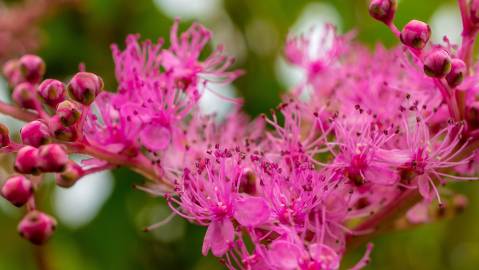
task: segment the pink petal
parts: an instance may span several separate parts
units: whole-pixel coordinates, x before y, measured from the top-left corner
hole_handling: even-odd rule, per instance
[[[160,125],[153,125],[149,124],[140,133],[140,139],[143,145],[150,150],[154,151],[158,151],[166,149],[169,145],[171,140],[171,132],[166,128]]]
[[[376,184],[389,185],[395,184],[398,180],[398,175],[394,171],[387,167],[374,166],[370,166],[367,170],[364,171],[364,175],[367,181],[371,182]]]
[[[260,224],[264,223],[269,219],[270,215],[270,211],[269,207],[264,198],[249,196],[245,195],[236,200],[236,206],[235,210],[234,217],[241,225],[246,226],[256,226]]]
[[[94,158],[89,158],[81,160],[81,164],[85,166],[98,166],[98,167],[106,165],[109,162],[106,162],[106,161]]]
[[[271,244],[269,252],[269,256],[272,265],[282,270],[289,270],[296,269],[299,267],[298,263],[298,259],[301,258],[301,252],[299,248],[294,244],[284,240],[276,240]]]
[[[429,218],[428,211],[428,205],[422,202],[417,204],[413,207],[409,209],[406,215],[408,221],[414,224],[418,224],[427,222]]]
[[[411,160],[411,155],[409,151],[396,149],[390,150],[379,149],[376,153],[377,157],[385,161],[390,164],[401,165]]]
[[[229,248],[229,244],[234,241],[234,228],[232,223],[230,219],[225,219],[222,221],[216,221],[211,223],[208,227],[204,240],[202,249],[202,253],[205,257],[210,249],[210,247],[214,256],[219,257],[223,256],[227,252]]]
[[[423,175],[422,175],[417,178],[417,181],[419,192],[426,201],[430,201],[432,197],[431,190],[432,192],[429,181],[427,177]]]
[[[329,270],[338,269],[340,264],[340,257],[335,250],[328,246],[323,244],[314,244],[310,245],[309,250],[311,257],[317,262],[318,262],[321,267],[321,269],[327,269]]]

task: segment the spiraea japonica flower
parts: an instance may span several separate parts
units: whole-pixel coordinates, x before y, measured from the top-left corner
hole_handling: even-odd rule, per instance
[[[224,54],[221,45],[204,57],[212,33],[197,22],[184,32],[178,34],[179,20],[174,21],[168,48],[163,42],[141,41],[139,35],[128,35],[124,49],[112,45],[115,73],[118,84],[116,91],[104,84],[100,75],[82,70],[66,82],[51,79],[43,80],[44,65],[40,58],[32,55],[6,63],[4,70],[13,90],[12,97],[16,105],[0,102],[0,111],[26,122],[20,133],[21,143],[9,138],[8,129],[1,126],[2,153],[16,153],[13,166],[18,174],[9,178],[2,186],[2,196],[17,206],[25,205],[27,213],[18,228],[24,237],[37,245],[45,242],[52,234],[56,224],[54,219],[35,208],[36,188],[43,184],[42,174],[53,173],[58,187],[69,188],[89,174],[121,166],[128,167],[148,179],[134,188],[165,198],[172,211],[171,217],[147,227],[146,231],[154,230],[176,215],[205,228],[202,253],[215,255],[229,269],[263,269],[286,270],[339,269],[344,255],[354,246],[365,244],[376,234],[384,230],[398,227],[402,219],[408,220],[403,226],[433,221],[429,214],[437,201],[441,212],[449,205],[457,212],[465,207],[467,200],[447,189],[447,183],[462,180],[476,180],[470,174],[477,171],[479,128],[478,80],[472,56],[473,42],[479,27],[471,13],[476,9],[476,1],[465,3],[464,30],[465,43],[456,45],[446,40],[439,45],[430,41],[432,29],[424,22],[412,20],[400,31],[394,21],[398,1],[372,0],[369,6],[369,14],[389,27],[398,40],[398,47],[388,49],[380,45],[371,50],[355,41],[353,32],[340,35],[332,25],[326,25],[324,31],[311,31],[298,37],[290,36],[283,49],[289,63],[304,70],[305,77],[270,114],[252,120],[237,107],[221,121],[213,115],[204,115],[197,105],[205,91],[212,91],[212,84],[229,84],[243,72],[231,69],[234,59]],[[351,269],[361,269],[369,262],[372,245],[368,243],[364,257]],[[81,154],[89,156],[78,163],[70,160],[70,154]],[[445,204],[443,194],[451,198],[451,203]],[[225,97],[223,102],[236,102]]]

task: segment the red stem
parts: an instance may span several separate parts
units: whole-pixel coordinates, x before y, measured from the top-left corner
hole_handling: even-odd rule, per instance
[[[0,112],[11,117],[25,122],[29,122],[35,120],[39,118],[38,114],[22,109],[0,101]]]

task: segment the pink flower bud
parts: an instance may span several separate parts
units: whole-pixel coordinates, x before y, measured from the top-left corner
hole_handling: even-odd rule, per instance
[[[46,67],[44,61],[39,57],[35,55],[25,55],[19,59],[20,68],[22,75],[25,79],[27,81],[33,84],[36,84],[40,82],[45,72]]]
[[[65,151],[63,147],[57,144],[48,144],[40,147],[38,151],[39,153],[39,169],[43,172],[62,172],[65,168],[69,160],[68,156]]]
[[[10,85],[11,86],[15,86],[23,81],[20,70],[19,61],[18,59],[13,59],[8,61],[3,65],[3,73],[5,77]]]
[[[430,38],[431,34],[431,30],[428,24],[421,21],[416,20],[412,20],[406,24],[401,32],[400,37],[401,42],[405,45],[412,48],[421,49],[425,47]]]
[[[8,127],[1,123],[0,124],[0,148],[10,145],[10,140],[9,131]]]
[[[454,210],[459,213],[463,212],[466,207],[468,206],[469,202],[468,198],[465,196],[461,194],[455,194],[453,198],[453,202]]]
[[[78,134],[77,131],[74,126],[64,126],[59,116],[56,115],[50,119],[49,126],[50,130],[53,134],[55,138],[62,141],[66,141],[70,142],[74,141],[78,138]]]
[[[28,213],[21,221],[18,226],[18,230],[21,236],[32,243],[38,245],[45,243],[52,235],[55,229],[57,224],[56,220],[48,215],[36,210],[35,210]]]
[[[466,64],[460,59],[456,58],[451,60],[451,71],[447,74],[446,79],[450,87],[454,88],[460,85],[464,79],[464,77],[467,71],[467,69]]]
[[[56,114],[59,118],[62,124],[66,126],[70,126],[75,124],[80,118],[81,117],[81,113],[76,104],[71,101],[67,100],[63,101],[63,102],[59,103],[56,110]]]
[[[468,106],[466,113],[466,117],[468,124],[469,125],[470,125],[472,129],[478,129],[479,127],[479,101],[476,101],[469,105]]]
[[[37,98],[37,94],[35,88],[35,86],[28,82],[24,82],[19,84],[15,87],[15,88],[12,94],[12,98],[18,106],[28,109],[36,109],[40,106],[39,102]]]
[[[87,72],[79,72],[73,77],[68,85],[68,90],[69,94],[72,99],[81,103],[85,105],[90,105],[103,88],[103,81],[100,77],[95,74]]]
[[[56,174],[56,181],[57,185],[64,188],[68,188],[72,186],[82,177],[84,172],[80,165],[70,160],[67,164],[65,169],[62,173]]]
[[[10,178],[6,181],[1,189],[1,195],[11,203],[18,207],[23,206],[30,199],[34,192],[32,182],[22,175],[17,175],[19,176],[14,176]]]
[[[50,142],[51,135],[48,127],[43,121],[39,120],[35,120],[28,123],[23,126],[20,132],[21,138],[23,143],[31,146],[38,147],[41,145],[46,144]]]
[[[371,0],[369,7],[369,14],[374,18],[377,20],[389,25],[392,21],[394,18],[397,7],[397,1],[395,0]]]
[[[58,103],[62,102],[65,98],[65,88],[63,83],[57,80],[51,79],[47,79],[42,82],[38,88],[39,95],[40,95],[47,104],[53,107],[56,107]]]
[[[25,146],[19,150],[17,154],[14,166],[15,170],[20,173],[25,174],[36,174],[39,172],[38,167],[39,164],[38,149],[34,147],[30,146]]]
[[[428,76],[437,78],[441,78],[447,75],[451,70],[451,59],[449,55],[445,50],[441,49],[436,49],[430,53],[424,60],[424,71]]]

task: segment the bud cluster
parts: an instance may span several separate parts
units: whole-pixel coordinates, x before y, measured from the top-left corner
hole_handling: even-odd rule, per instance
[[[43,181],[42,174],[51,173],[55,174],[57,185],[63,188],[72,187],[86,172],[81,166],[69,159],[67,143],[73,143],[80,139],[82,132],[82,115],[86,114],[95,98],[103,89],[103,81],[99,76],[88,72],[80,72],[73,76],[67,85],[58,80],[52,79],[42,80],[45,73],[45,63],[41,58],[35,55],[26,55],[18,59],[8,61],[3,67],[4,74],[13,90],[12,98],[18,109],[27,112],[27,116],[30,120],[20,130],[21,143],[16,143],[10,140],[9,129],[1,123],[0,128],[0,140],[2,149],[17,153],[13,166],[16,173],[5,181],[1,189],[1,195],[7,200],[17,207],[26,206],[27,214],[17,227],[22,236],[35,244],[42,244],[50,237],[54,230],[56,223],[53,218],[35,209],[35,190]]]

